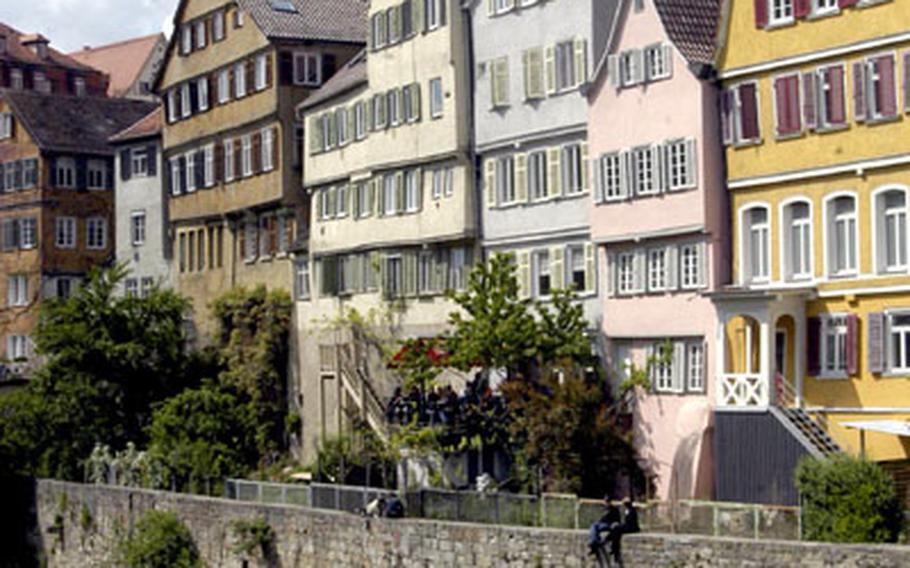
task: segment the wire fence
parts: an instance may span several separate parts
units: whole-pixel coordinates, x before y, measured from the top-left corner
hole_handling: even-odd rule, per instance
[[[582,499],[574,495],[556,494],[531,495],[493,492],[485,493],[427,489],[401,494],[409,517],[449,521],[567,529],[586,529],[604,514],[602,501]],[[659,533],[673,533],[766,540],[800,540],[801,520],[799,507],[687,500],[672,502],[650,502],[637,504],[642,531]],[[390,498],[399,494],[394,491],[374,488],[314,483],[306,485],[280,484],[246,480],[230,479],[225,483],[226,497],[251,502],[293,505],[351,512],[363,511],[370,501],[378,497]]]

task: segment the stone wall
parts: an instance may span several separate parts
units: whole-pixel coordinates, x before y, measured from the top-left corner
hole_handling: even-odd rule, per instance
[[[189,526],[208,567],[244,567],[241,557],[231,551],[235,542],[230,523],[235,519],[265,518],[275,531],[277,556],[268,568],[357,566],[361,567],[500,566],[523,567],[594,565],[586,554],[585,532],[438,522],[419,520],[367,520],[349,514],[276,505],[260,505],[175,494],[39,480],[37,488],[37,542],[50,568],[110,565],[112,550],[147,509],[174,510]],[[654,534],[629,536],[625,541],[626,566],[844,566],[885,567],[910,566],[910,547],[888,546],[842,546]]]

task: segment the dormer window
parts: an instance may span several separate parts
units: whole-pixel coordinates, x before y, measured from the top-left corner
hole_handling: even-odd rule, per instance
[[[73,84],[74,86],[74,94],[79,97],[84,97],[86,94],[86,86],[85,79],[81,77],[76,77]]]

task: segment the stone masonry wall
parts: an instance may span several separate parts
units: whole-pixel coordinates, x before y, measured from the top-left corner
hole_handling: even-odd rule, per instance
[[[265,518],[275,531],[278,557],[268,568],[357,566],[362,567],[507,566],[511,567],[594,566],[587,554],[585,531],[573,531],[451,523],[417,520],[368,520],[346,513],[273,505],[261,505],[168,493],[39,480],[36,490],[38,533],[35,537],[49,568],[77,568],[112,565],[112,550],[147,509],[174,510],[187,523],[209,568],[246,566],[232,550],[235,541],[229,524],[235,519]],[[853,546],[746,540],[651,534],[628,536],[624,541],[626,565],[672,567],[695,566],[821,566],[887,567],[910,566],[910,546]]]

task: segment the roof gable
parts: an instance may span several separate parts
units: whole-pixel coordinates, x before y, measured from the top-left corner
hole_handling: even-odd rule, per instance
[[[110,76],[110,81],[108,92],[109,96],[123,96],[132,88],[154,55],[159,45],[166,42],[165,36],[159,33],[138,38],[134,38],[95,48],[87,48],[81,51],[70,54],[72,58],[86,65],[102,70]]]

